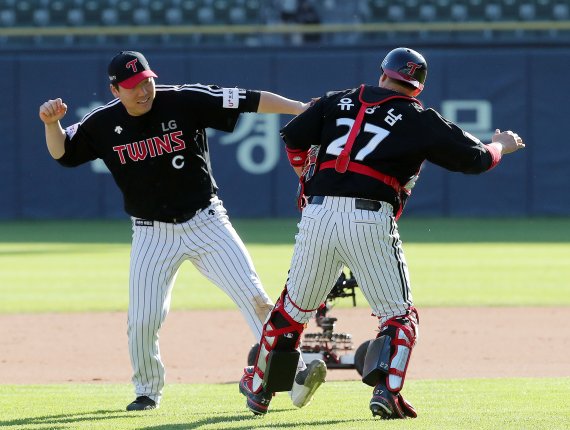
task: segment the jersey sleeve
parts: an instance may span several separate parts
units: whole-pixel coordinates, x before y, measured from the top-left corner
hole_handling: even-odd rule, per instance
[[[280,132],[280,134],[285,143],[287,148],[293,150],[307,150],[314,145],[320,145],[321,130],[323,123],[323,108],[326,103],[324,98],[320,98],[315,104],[299,115],[291,120]]]
[[[86,126],[81,123],[76,123],[66,128],[65,131],[66,136],[65,141],[65,152],[63,156],[56,160],[62,165],[66,167],[74,167],[99,158],[99,157],[91,143],[92,142],[86,129]]]
[[[426,155],[427,160],[448,170],[470,174],[478,174],[487,171],[495,165],[493,156],[487,147],[476,137],[463,130],[455,124],[445,119],[438,113],[432,109],[428,109],[421,114],[424,117],[423,126],[430,130],[424,135],[431,136],[430,142],[427,142]]]
[[[200,125],[204,128],[209,127],[223,131],[230,132],[234,130],[236,124],[240,114],[244,112],[256,112],[258,108],[260,97],[259,91],[236,88],[226,88],[215,85],[206,85],[196,84],[194,85],[185,85],[180,87],[188,97],[189,106],[197,113]]]

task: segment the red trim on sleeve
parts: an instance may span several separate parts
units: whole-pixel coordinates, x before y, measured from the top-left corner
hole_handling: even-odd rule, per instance
[[[286,146],[287,155],[291,166],[296,167],[300,167],[304,165],[308,155],[309,149],[305,150],[297,149],[291,149]]]
[[[500,161],[502,156],[501,150],[498,149],[495,145],[491,143],[492,144],[486,144],[484,145],[490,154],[492,158],[492,162],[489,168],[487,169],[489,170],[493,169]]]

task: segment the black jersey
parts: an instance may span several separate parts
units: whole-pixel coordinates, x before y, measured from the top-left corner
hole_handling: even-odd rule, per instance
[[[209,127],[228,132],[233,131],[240,113],[257,111],[261,93],[257,91],[197,84],[193,85],[156,85],[156,96],[150,111],[140,116],[130,116],[118,98],[84,116],[82,121],[66,129],[65,154],[58,160],[62,165],[72,167],[98,158],[102,159],[112,174],[124,197],[124,206],[127,213],[136,217],[167,222],[188,219],[198,210],[208,206],[210,198],[216,194],[217,187],[212,174],[207,138],[205,128]]]
[[[486,171],[496,163],[489,149],[476,138],[441,116],[432,109],[424,109],[419,101],[386,89],[369,86],[328,93],[302,114],[292,120],[280,132],[288,148],[306,150],[312,145],[320,145],[314,174],[305,185],[305,194],[356,197],[389,202],[396,210],[401,209],[406,198],[418,177],[422,163],[427,160],[452,171],[476,174]],[[358,168],[339,173],[335,168],[335,164],[350,137],[354,124],[360,122],[360,127],[350,151],[350,163]],[[360,107],[363,107],[363,118],[357,118]],[[403,189],[406,193],[398,193],[398,188]],[[391,179],[396,185],[390,184]]]

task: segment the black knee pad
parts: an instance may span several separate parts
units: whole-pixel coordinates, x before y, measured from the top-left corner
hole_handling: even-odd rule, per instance
[[[266,392],[290,391],[292,387],[300,354],[297,350],[304,325],[295,321],[286,313],[281,304],[283,299],[279,299],[263,329],[262,337],[256,363],[255,371],[262,379],[261,384]]]
[[[263,387],[266,392],[274,392],[291,391],[300,355],[298,351],[280,351],[274,350],[269,353],[267,360],[267,365],[263,380]]]
[[[388,374],[390,366],[391,348],[391,344],[392,338],[387,335],[383,335],[370,342],[365,358],[362,375],[362,382],[370,386],[374,387]]]

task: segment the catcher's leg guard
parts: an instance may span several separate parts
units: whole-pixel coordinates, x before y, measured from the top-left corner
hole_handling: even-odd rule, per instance
[[[384,335],[377,338],[369,344],[366,354],[363,368],[362,381],[366,384],[373,387],[379,383],[382,377],[383,377],[388,373],[390,364],[391,337]]]
[[[410,308],[407,315],[391,318],[382,325],[378,338],[371,342],[368,348],[364,364],[362,381],[368,385],[372,386],[376,386],[386,374],[386,385],[389,390],[396,392],[400,391],[403,386],[406,372],[412,350],[416,342],[418,331],[418,317],[416,308]]]
[[[370,402],[370,406],[373,416],[379,416],[384,419],[415,418],[417,414],[413,406],[404,399],[400,393],[404,383],[405,376],[411,353],[417,339],[418,329],[418,315],[416,309],[411,307],[406,315],[392,318],[382,324],[378,338],[369,344],[363,370],[363,382],[374,387],[373,396]]]
[[[300,324],[292,319],[283,308],[283,299],[286,293],[286,289],[273,309],[264,326],[259,349],[254,368],[254,374],[251,389],[255,394],[262,389],[266,392],[290,391],[292,387],[300,354],[297,350],[305,324]]]

